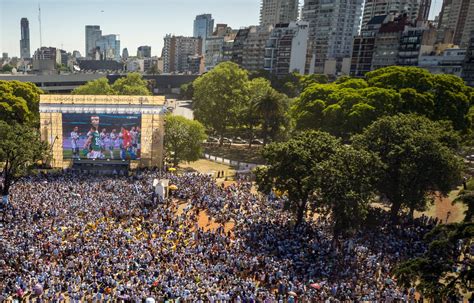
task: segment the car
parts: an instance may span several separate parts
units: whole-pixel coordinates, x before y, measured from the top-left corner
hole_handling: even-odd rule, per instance
[[[226,137],[223,137],[222,140],[223,143],[228,143],[232,144],[233,142],[233,140]]]
[[[251,144],[259,145],[263,145],[263,141],[259,139],[253,139],[251,142]]]
[[[216,138],[211,136],[209,136],[206,141],[206,142],[211,143],[216,143],[220,141]]]
[[[246,144],[249,142],[239,137],[235,137],[237,138],[233,139],[233,143],[238,144]]]

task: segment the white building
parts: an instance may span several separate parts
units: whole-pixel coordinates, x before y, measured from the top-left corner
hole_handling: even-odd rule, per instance
[[[310,58],[308,71],[311,73],[325,73],[334,74],[349,73],[350,69],[350,60],[352,53],[353,37],[357,35],[361,17],[363,0],[305,0],[304,6],[302,12],[302,20],[309,22],[309,47]]]
[[[450,49],[445,49],[443,53],[439,55],[420,55],[418,62],[418,66],[424,68],[428,70],[434,74],[452,74],[461,77],[462,73],[462,68],[466,55],[467,49],[452,48],[448,48]]]
[[[265,60],[264,69],[278,76],[283,76],[293,72],[297,72],[301,74],[305,74],[306,60],[309,32],[309,23],[304,21],[300,21],[283,24],[277,24],[273,30],[269,39],[268,39],[265,51]]]
[[[145,70],[144,64],[145,65],[144,59],[133,58],[129,58],[127,61],[126,66],[127,71],[132,72],[144,72]]]

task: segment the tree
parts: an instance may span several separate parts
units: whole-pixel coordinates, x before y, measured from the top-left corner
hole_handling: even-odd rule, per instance
[[[39,101],[42,90],[38,89],[33,83],[14,81],[0,81],[0,120],[11,124],[15,122],[22,124],[34,124],[39,122]]]
[[[415,287],[425,296],[431,299],[435,302],[457,302],[459,298],[473,286],[469,284],[474,280],[473,263],[472,258],[469,258],[471,245],[474,234],[474,224],[470,222],[466,222],[456,224],[440,225],[435,228],[425,236],[425,241],[429,242],[428,249],[422,256],[405,261],[398,265],[394,272],[398,284],[404,288]]]
[[[193,84],[194,90],[194,99],[193,104],[194,114],[197,120],[213,130],[221,137],[220,144],[223,144],[222,138],[229,126],[238,124],[238,118],[246,104],[246,100],[248,97],[248,76],[246,71],[240,68],[237,64],[230,62],[225,62],[219,64],[209,72],[196,79]]]
[[[432,201],[435,194],[447,195],[452,188],[456,186],[460,180],[462,165],[454,150],[458,146],[459,136],[448,125],[431,121],[424,116],[402,115],[381,118],[368,127],[361,135],[355,136],[353,140],[355,147],[376,153],[380,158],[384,166],[381,177],[377,185],[379,193],[391,203],[391,211],[392,219],[396,221],[400,210],[407,207],[412,216],[415,210],[424,210],[428,201]]]
[[[261,120],[263,141],[263,145],[267,144],[269,139],[275,140],[277,136],[285,125],[287,125],[287,120],[286,113],[288,109],[289,105],[289,101],[286,95],[279,93],[273,89],[269,89],[261,98],[257,99],[254,107],[257,113],[261,116]]]
[[[148,82],[142,79],[142,76],[138,73],[130,73],[125,77],[117,79],[113,85],[110,85],[107,78],[101,78],[88,82],[84,85],[78,87],[73,90],[72,94],[79,95],[151,95],[150,91],[148,87]]]
[[[272,143],[266,146],[263,151],[263,156],[268,164],[267,168],[258,172],[258,187],[262,190],[274,188],[287,194],[288,198],[288,203],[285,208],[296,213],[296,225],[300,224],[304,218],[308,205],[313,193],[318,186],[314,171],[314,167],[319,163],[324,161],[330,157],[341,145],[339,140],[327,133],[312,131],[307,131],[296,135],[286,142],[276,143]]]
[[[194,91],[193,82],[189,82],[191,83],[186,83],[180,86],[180,95],[181,99],[186,100],[192,100],[193,98]]]
[[[148,88],[147,81],[143,79],[141,74],[137,73],[130,73],[125,77],[123,77],[116,80],[112,86],[112,88],[116,94],[121,95],[151,95],[151,94]]]
[[[43,161],[47,158],[49,151],[47,143],[42,141],[37,130],[26,125],[22,125],[17,123],[8,123],[0,120],[0,137],[2,138],[0,141],[0,163],[3,163],[3,182],[2,195],[8,195],[11,184],[18,178],[27,174],[38,161]]]
[[[156,64],[152,64],[148,70],[147,71],[148,74],[155,75],[160,74],[160,70],[158,69],[158,65]]]
[[[473,116],[469,109],[474,99],[473,89],[465,85],[461,78],[451,75],[434,75],[423,69],[415,67],[392,66],[376,70],[366,74],[366,79],[358,79],[344,76],[329,84],[309,82],[295,101],[291,109],[291,115],[297,130],[312,129],[318,129],[329,132],[334,135],[347,139],[352,135],[359,133],[366,127],[380,117],[402,113],[411,113],[425,116],[433,121],[450,121],[455,129],[466,135],[471,131]]]
[[[465,189],[461,190],[456,198],[453,202],[453,204],[456,203],[462,203],[465,205],[466,209],[464,213],[465,215],[464,221],[467,222],[472,222],[474,219],[474,190],[467,188],[469,189]]]
[[[182,161],[196,161],[202,156],[202,142],[207,138],[204,127],[202,124],[197,121],[187,119],[181,116],[176,116],[168,115],[165,119],[165,125],[166,123],[164,142],[165,148],[172,158],[174,166],[176,166]]]
[[[246,100],[247,104],[242,109],[241,116],[239,120],[244,124],[247,130],[247,136],[249,139],[249,147],[251,147],[251,143],[254,138],[254,134],[255,130],[260,123],[262,119],[262,113],[260,110],[259,106],[264,98],[268,95],[269,91],[273,90],[269,81],[263,78],[254,78],[249,82],[248,86],[249,98]]]
[[[83,85],[76,88],[72,91],[72,94],[79,95],[115,95],[116,93],[112,87],[109,83],[108,79],[104,77],[105,78],[101,78],[91,81],[90,81]]]
[[[4,66],[3,64],[2,71],[2,72],[7,73],[11,73],[13,69],[13,66],[9,64],[5,64]]]
[[[328,209],[333,223],[333,230],[336,237],[341,234],[347,234],[356,231],[362,224],[367,216],[370,203],[375,197],[376,188],[375,186],[381,167],[381,163],[377,156],[373,153],[361,150],[357,150],[350,146],[341,146],[325,161],[315,164],[314,173],[318,179],[317,183],[319,187],[317,196],[319,209]]]

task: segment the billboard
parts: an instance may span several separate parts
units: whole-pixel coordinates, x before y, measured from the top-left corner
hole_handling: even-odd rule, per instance
[[[66,159],[92,159],[115,160],[134,160],[140,158],[141,144],[141,114],[127,114],[123,115],[111,114],[66,114],[62,114],[63,144],[63,157]]]

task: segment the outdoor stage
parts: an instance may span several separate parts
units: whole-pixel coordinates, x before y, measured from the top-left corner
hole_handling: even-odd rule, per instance
[[[48,163],[54,168],[70,168],[86,172],[98,171],[125,171],[125,164],[129,170],[140,167],[161,167],[163,163],[163,147],[165,100],[165,96],[121,96],[89,95],[40,95],[40,129],[42,140],[47,141],[51,147],[51,159]],[[94,125],[97,132],[106,131],[107,138],[111,137],[113,130],[115,141],[107,141],[107,146],[100,145],[104,155],[92,156],[98,158],[110,157],[118,159],[122,137],[118,136],[139,130],[138,139],[133,144],[134,153],[139,152],[141,159],[123,162],[116,160],[97,160],[89,162],[83,152],[91,137],[90,127]],[[73,131],[77,136],[75,143],[83,160],[73,160],[72,149]],[[109,148],[114,155],[109,157]],[[131,149],[132,143],[128,143]],[[122,126],[126,129],[121,131]],[[95,144],[106,144],[103,142]],[[91,159],[91,155],[86,155]]]

